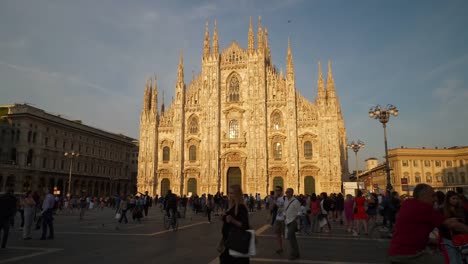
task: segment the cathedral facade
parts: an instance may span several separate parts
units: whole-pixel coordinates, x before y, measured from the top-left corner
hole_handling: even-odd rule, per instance
[[[296,90],[293,60],[290,44],[288,40],[286,73],[278,72],[272,62],[267,29],[263,29],[260,18],[256,37],[250,20],[247,48],[242,47],[234,40],[225,50],[219,51],[216,21],[211,41],[207,22],[203,51],[201,72],[186,85],[184,81],[184,69],[182,52],[180,58],[174,98],[167,108],[162,104],[158,108],[158,90],[155,79],[147,80],[140,124],[140,136],[137,189],[141,192],[148,191],[153,194],[165,195],[168,189],[180,195],[227,192],[229,185],[240,184],[245,193],[260,193],[263,197],[278,185],[294,188],[295,193],[341,192],[342,178],[348,175],[346,144],[346,132],[339,102],[335,89],[331,66],[329,61],[327,79],[325,84],[319,61],[317,88],[318,92],[313,102],[309,101]]]

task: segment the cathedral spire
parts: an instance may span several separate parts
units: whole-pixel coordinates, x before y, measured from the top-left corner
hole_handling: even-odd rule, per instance
[[[288,38],[288,42],[287,59],[287,66],[286,73],[288,78],[294,78],[294,70],[293,59],[291,49],[290,38]]]
[[[263,33],[261,20],[261,16],[259,16],[258,19],[258,33],[257,37],[258,41],[258,50],[261,51],[263,50]]]
[[[214,23],[214,27],[213,40],[213,54],[214,56],[218,56],[219,55],[219,51],[218,34],[217,26],[217,22],[215,19]]]
[[[266,53],[266,57],[269,58],[271,57],[271,53],[269,45],[268,36],[268,30],[269,29],[265,28],[264,35],[264,40]]]
[[[318,98],[319,100],[323,98],[325,98],[325,90],[324,83],[323,79],[322,70],[321,62],[319,60],[318,62],[318,79],[317,83],[318,91]]]
[[[184,73],[183,56],[183,51],[181,48],[180,55],[180,56],[178,68],[178,74],[177,83],[179,84],[183,84],[184,82]]]
[[[253,53],[254,49],[254,44],[255,46],[254,39],[254,34],[252,24],[252,17],[250,17],[250,22],[248,36],[248,51],[249,53]]]
[[[143,108],[143,112],[147,111],[149,106],[148,104],[149,100],[150,91],[149,88],[150,90],[148,83],[148,79],[146,79],[144,95]]]
[[[165,96],[164,89],[162,91],[162,99],[161,110],[161,114],[164,114],[165,110],[165,103],[164,105],[165,100]]]
[[[334,98],[335,96],[335,88],[333,76],[332,71],[331,62],[329,59],[328,64],[328,68],[327,85],[326,83],[327,91],[327,98]]]
[[[158,98],[157,100],[158,95],[157,82],[157,78],[156,73],[154,73],[153,86],[152,96],[151,101],[151,109],[153,113],[157,113],[158,105]]]
[[[210,46],[209,29],[209,25],[207,20],[206,25],[205,37],[204,44],[204,49],[203,58],[208,58],[210,54]]]
[[[152,80],[150,76],[148,74],[147,79],[148,92],[147,105],[147,110],[150,111],[152,106],[152,98],[153,94],[152,89]]]

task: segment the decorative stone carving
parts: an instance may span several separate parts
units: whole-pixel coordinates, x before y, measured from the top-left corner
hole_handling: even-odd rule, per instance
[[[147,111],[142,112],[140,126],[140,161],[152,169],[140,169],[138,178],[144,177],[154,169],[165,175],[170,181],[172,190],[177,193],[187,194],[187,187],[183,184],[187,179],[189,173],[206,169],[214,172],[207,175],[202,175],[202,180],[198,182],[197,192],[208,191],[214,192],[218,191],[227,192],[227,180],[229,167],[239,167],[242,173],[241,179],[245,194],[259,192],[264,195],[271,191],[273,176],[283,175],[285,187],[302,188],[296,193],[303,193],[303,176],[313,175],[317,183],[315,193],[336,191],[343,177],[342,172],[347,173],[346,132],[341,112],[338,101],[333,97],[321,99],[318,95],[313,103],[296,91],[293,65],[288,65],[287,78],[271,64],[269,43],[264,42],[262,50],[253,48],[249,52],[234,41],[227,48],[216,54],[211,50],[203,56],[200,74],[194,76],[186,86],[181,78],[177,84],[176,97],[163,113],[149,116]],[[187,157],[189,145],[197,145],[197,161],[188,162],[181,157]],[[188,119],[195,116],[199,117],[199,133],[190,133]],[[171,161],[165,163],[160,159],[163,146],[169,146],[171,150]],[[311,141],[313,153],[312,158],[306,159],[304,155],[304,141]],[[282,158],[274,158],[272,149],[273,143],[281,143]],[[281,112],[281,119],[278,127],[272,126],[272,115]],[[230,137],[229,124],[230,120],[238,120],[238,126],[233,126],[232,132],[234,136]],[[183,64],[179,63],[179,75],[183,77]],[[177,189],[182,186],[183,190]]]

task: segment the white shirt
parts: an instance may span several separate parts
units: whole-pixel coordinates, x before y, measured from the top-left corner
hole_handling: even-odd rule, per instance
[[[285,220],[284,209],[285,201],[285,197],[281,196],[276,199],[276,205],[278,209],[277,211],[276,218],[277,221],[283,221]]]
[[[284,207],[285,205],[285,211],[286,219],[285,223],[286,225],[296,220],[297,216],[300,216],[301,214],[301,207],[300,203],[296,198],[292,197],[289,201],[287,197],[286,200]]]

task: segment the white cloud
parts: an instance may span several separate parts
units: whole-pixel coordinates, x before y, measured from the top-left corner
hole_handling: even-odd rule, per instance
[[[42,70],[36,67],[28,67],[7,63],[0,60],[0,64],[19,71],[35,74],[37,78],[44,79],[60,79],[77,84],[83,86],[87,87],[92,88],[97,91],[105,93],[115,93],[111,90],[79,78],[79,77],[71,75],[54,72],[50,72]]]
[[[468,89],[464,85],[463,81],[456,79],[446,79],[440,86],[433,90],[432,94],[433,98],[439,100],[443,103],[448,104],[459,102],[461,100],[465,101],[468,97]]]

